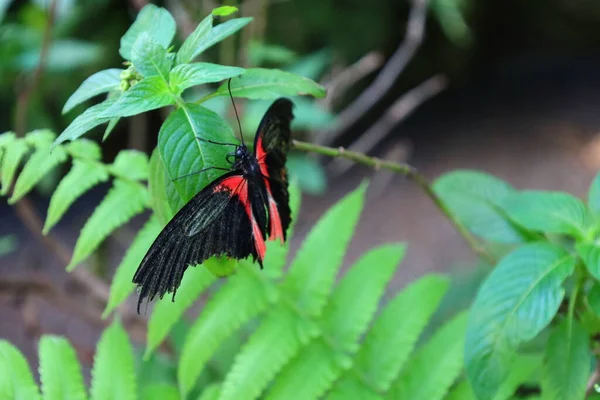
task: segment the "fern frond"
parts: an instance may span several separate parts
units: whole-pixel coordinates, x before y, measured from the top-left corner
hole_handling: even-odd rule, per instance
[[[0,339],[0,372],[0,399],[7,399],[32,400],[41,400],[39,390],[34,380],[26,360],[19,350],[7,341]]]
[[[318,326],[307,319],[298,318],[297,314],[288,306],[280,303],[272,308],[262,320],[260,325],[238,354],[231,369],[227,375],[223,384],[220,400],[233,400],[242,398],[253,399],[257,398],[277,372],[296,355],[301,346],[320,333]]]
[[[145,386],[141,393],[140,399],[145,400],[180,400],[181,398],[178,390],[176,386],[171,385],[163,383],[152,383]]]
[[[11,187],[17,170],[23,158],[27,153],[29,149],[24,140],[18,139],[11,142],[6,145],[2,163],[1,174],[0,179],[2,186],[0,193],[0,195],[7,195]]]
[[[185,278],[177,291],[177,301],[171,301],[168,298],[163,301],[158,302],[154,307],[152,314],[148,323],[148,328],[147,345],[144,357],[149,357],[152,351],[162,342],[176,322],[182,317],[184,313],[200,295],[205,290],[216,280],[215,276],[209,272],[206,265],[217,262],[215,259],[205,261],[204,265],[198,265],[187,270]]]
[[[212,384],[204,389],[198,398],[198,400],[218,400],[219,398],[220,393],[221,389],[221,385],[219,384]]]
[[[363,207],[366,185],[361,185],[358,189],[349,194],[326,212],[309,233],[293,262],[282,286],[282,290],[287,293],[304,312],[313,316],[320,314],[333,285],[337,273],[340,268],[355,227]]]
[[[142,212],[148,203],[148,196],[147,189],[141,185],[134,182],[116,179],[112,188],[85,224],[77,241],[72,259],[67,268],[68,271],[72,270],[83,260],[89,256],[106,237],[116,229],[124,224],[136,215]]]
[[[353,398],[363,400],[385,400],[383,394],[380,394],[376,388],[368,386],[368,381],[361,381],[361,377],[357,373],[357,371],[352,369],[346,373],[343,377],[336,382],[334,388],[327,395],[324,399],[331,400],[344,400]]]
[[[409,356],[418,338],[438,306],[448,287],[448,281],[440,276],[430,275],[411,284],[400,293],[387,305],[366,334],[362,345],[355,358],[355,366],[357,374],[347,374],[346,379],[352,379],[360,375],[360,383],[372,388],[377,392],[384,393],[388,389]],[[338,388],[334,387],[332,393],[336,393]]]
[[[103,314],[104,319],[132,293],[135,285],[132,282],[132,277],[147,251],[162,229],[162,225],[158,221],[155,216],[152,216],[138,233],[117,268],[110,286],[110,293],[106,308]]]
[[[330,301],[323,312],[322,321],[323,330],[333,342],[344,351],[357,351],[357,340],[367,327],[377,309],[378,304],[384,292],[386,285],[393,275],[396,268],[405,254],[405,246],[399,245],[389,245],[377,248],[365,254],[349,271],[334,290]]]
[[[41,338],[39,345],[39,357],[40,363],[39,370],[44,400],[83,400],[87,398],[80,366],[74,350],[66,339],[59,337],[50,335],[46,335]]]
[[[102,155],[100,146],[96,142],[83,138],[78,140],[67,143],[64,147],[70,155],[74,158],[78,159],[94,161],[98,161],[101,159]]]
[[[318,338],[302,349],[298,356],[285,366],[281,373],[277,375],[277,379],[266,397],[267,400],[286,399],[317,399],[327,390],[343,371],[342,364],[351,365],[351,358],[347,355],[345,360],[340,360],[342,354],[335,354],[322,338]]]
[[[206,364],[225,339],[247,322],[266,309],[270,302],[274,302],[275,298],[269,298],[270,292],[263,282],[250,270],[256,266],[242,261],[239,265],[237,274],[231,276],[228,280],[214,295],[208,302],[197,319],[189,330],[183,348],[178,368],[178,379],[180,386],[180,391],[185,395],[192,389]]]
[[[437,331],[432,338],[419,349],[392,387],[389,396],[391,398],[421,399],[436,400],[442,399],[454,381],[459,375],[463,367],[463,355],[467,318],[467,313],[463,312],[448,322]]]
[[[106,181],[109,177],[105,167],[95,161],[79,160],[75,159],[71,169],[59,183],[51,198],[43,231],[46,235],[52,227],[60,220],[69,208],[77,199],[94,186],[102,182]]]
[[[144,180],[148,178],[148,158],[146,154],[135,150],[123,150],[117,155],[113,164],[108,167],[112,174],[118,177],[134,180]]]
[[[92,378],[90,392],[90,400],[134,400],[137,398],[136,391],[136,383],[133,354],[127,335],[120,323],[116,319],[103,333],[97,346],[92,373]]]

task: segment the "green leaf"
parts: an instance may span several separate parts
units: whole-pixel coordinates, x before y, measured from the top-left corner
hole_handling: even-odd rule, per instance
[[[147,32],[142,32],[135,42],[131,51],[132,62],[136,70],[145,77],[159,76],[167,83],[171,66],[171,61],[167,56],[167,50]]]
[[[99,183],[108,180],[109,176],[105,168],[102,164],[92,161],[74,159],[73,166],[69,172],[59,183],[50,200],[47,216],[43,230],[43,234],[47,234],[50,230],[63,216],[72,204],[82,195]]]
[[[164,226],[174,217],[176,211],[184,205],[181,198],[177,193],[173,183],[169,179],[166,171],[163,165],[158,148],[155,148],[151,156],[149,164],[149,168],[148,185],[151,198],[151,206],[161,225]]]
[[[576,259],[557,247],[547,244],[532,244],[520,247],[502,259],[480,288],[470,312],[467,334],[468,345],[465,349],[465,360],[468,375],[475,392],[480,400],[491,399],[510,372],[519,344],[533,339],[552,319],[556,313],[564,295],[563,282],[573,271]]]
[[[167,294],[168,298],[160,300],[154,307],[152,314],[148,323],[148,330],[147,345],[144,357],[148,358],[152,352],[166,337],[175,323],[182,317],[184,313],[193,303],[216,279],[207,269],[206,264],[216,263],[216,259],[209,259],[202,265],[198,265],[194,267],[188,267],[182,281],[181,285],[177,291],[177,301],[172,300],[171,295]]]
[[[39,369],[41,382],[45,400],[83,400],[87,398],[80,367],[75,351],[66,339],[60,337],[49,335],[43,335],[39,344],[39,353],[40,365]]]
[[[465,334],[467,319],[467,313],[460,313],[442,327],[419,349],[408,363],[409,367],[398,377],[390,392],[390,398],[405,399],[422,399],[435,400],[442,399],[454,381],[459,375],[463,366],[463,359],[462,354],[465,343]]]
[[[202,40],[209,34],[212,28],[213,20],[213,16],[209,15],[203,19],[193,32],[187,37],[178,51],[176,57],[176,64],[186,64],[193,60],[203,50],[197,51],[197,49]]]
[[[332,352],[330,347],[325,344],[321,338],[313,341],[307,346],[302,348],[297,357],[286,365],[275,381],[265,399],[269,400],[274,399],[319,399],[336,378],[343,371],[340,360],[341,356]],[[351,363],[351,359],[347,356],[347,363]]]
[[[525,192],[515,193],[507,198],[505,204],[505,210],[513,221],[526,228],[533,230],[545,232],[566,234],[578,237],[583,236],[587,222],[587,210],[584,204],[577,198],[566,193],[560,192],[524,191]]]
[[[318,98],[326,96],[326,92],[325,88],[310,79],[288,72],[276,69],[250,68],[242,75],[231,80],[231,94],[235,97],[242,97],[252,99],[274,99],[283,96],[289,96],[310,95]],[[203,99],[204,100],[217,96],[229,96],[228,84],[224,83],[213,93]]]
[[[448,288],[448,281],[440,276],[434,275],[429,275],[411,284],[387,304],[380,315],[374,322],[370,330],[366,334],[361,347],[355,358],[355,366],[370,385],[382,392],[386,392],[411,353],[417,340],[436,309]],[[338,386],[344,386],[358,378],[348,375],[341,379]],[[359,385],[363,385],[362,378]],[[337,386],[333,392],[338,390]]]
[[[27,161],[23,169],[16,182],[12,197],[8,200],[9,204],[13,204],[19,200],[24,196],[49,172],[58,165],[66,161],[67,155],[63,148],[57,147],[51,151],[50,147],[37,149]]]
[[[79,87],[69,98],[63,107],[62,114],[66,114],[76,106],[89,99],[97,95],[119,89],[120,81],[120,74],[123,70],[114,68],[97,72],[86,79]]]
[[[212,11],[212,15],[215,16],[227,16],[232,14],[238,11],[238,8],[234,6],[223,6],[215,8]]]
[[[341,265],[359,217],[363,207],[366,185],[364,183],[327,211],[320,219],[307,236],[298,252],[282,285],[282,289],[293,299],[296,305],[308,315],[315,316],[321,313],[334,282],[337,272]]]
[[[587,242],[585,243],[576,243],[576,251],[583,261],[589,273],[597,279],[600,279],[600,244]]]
[[[133,180],[144,180],[148,179],[149,169],[148,157],[145,153],[135,150],[122,150],[117,155],[113,164],[109,166],[110,172],[116,176]]]
[[[358,339],[367,327],[377,309],[378,302],[383,294],[385,287],[405,253],[405,246],[389,245],[372,250],[362,257],[350,270],[335,289],[321,317],[323,331],[328,341],[336,344],[336,352],[320,339],[314,340],[306,347],[288,364],[284,367],[268,394],[267,398],[318,398],[326,391],[343,371],[340,364],[351,363],[351,359],[341,352],[354,353],[358,347]],[[311,382],[310,386],[305,384]]]
[[[385,290],[386,285],[393,275],[396,268],[404,257],[405,251],[405,245],[387,245],[372,250],[365,254],[349,271],[334,290],[330,300],[324,310],[321,318],[322,326],[328,337],[333,340],[340,349],[349,352],[354,352],[358,350],[358,339],[363,334],[376,311],[379,302]],[[350,309],[353,313],[347,313]]]
[[[301,188],[306,192],[314,195],[323,194],[327,185],[325,172],[323,166],[313,158],[307,155],[301,155],[293,153],[289,153],[287,161],[287,166],[290,178],[297,180]]]
[[[169,178],[172,181],[185,175],[199,171],[206,167],[225,166],[226,155],[231,149],[227,146],[220,146],[195,139],[199,137],[208,140],[231,143],[235,141],[233,131],[223,118],[217,114],[201,106],[193,104],[186,104],[177,110],[171,113],[160,129],[158,141],[158,145],[163,162]],[[191,175],[173,182],[176,189],[183,202],[187,203],[196,193],[222,174],[219,170],[209,170],[202,173]]]
[[[41,400],[38,388],[33,378],[26,360],[19,350],[6,340],[0,339],[0,371],[4,372],[0,374],[0,398],[4,399],[27,400]]]
[[[130,293],[134,291],[135,286],[132,282],[132,278],[146,253],[162,229],[162,225],[158,221],[153,215],[138,233],[132,243],[128,248],[123,258],[117,268],[110,287],[110,295],[103,316],[105,318],[128,297]]]
[[[178,370],[178,379],[181,393],[185,395],[191,391],[206,364],[224,340],[252,318],[266,309],[270,302],[273,303],[277,297],[262,280],[258,278],[253,270],[255,266],[243,260],[239,265],[237,274],[231,276],[228,280],[214,295],[207,303],[203,310],[188,332],[179,363]]]
[[[163,383],[150,383],[143,388],[141,397],[140,398],[144,400],[180,400],[181,398],[178,390],[176,386],[171,385]]]
[[[23,158],[28,151],[28,147],[24,140],[16,140],[7,144],[5,148],[5,153],[2,160],[2,168],[0,169],[1,177],[2,189],[0,192],[1,195],[6,195],[11,187],[17,170]]]
[[[225,378],[222,388],[220,400],[225,400],[245,398],[257,398],[278,371],[297,353],[301,346],[319,334],[319,328],[308,319],[301,318],[289,307],[280,302],[273,305],[268,314],[262,319],[261,323],[236,357],[234,364]]]
[[[174,93],[179,95],[187,88],[207,83],[217,82],[243,74],[246,70],[242,68],[225,66],[215,64],[205,63],[180,64],[170,71],[169,81]]]
[[[108,123],[102,138],[103,143],[106,139],[107,139],[114,129],[120,120],[120,117],[117,117],[110,119]]]
[[[583,400],[586,396],[586,387],[588,379],[591,373],[592,357],[587,333],[577,320],[569,320],[565,319],[553,329],[547,344],[542,379],[542,392],[546,400]]]
[[[594,179],[589,189],[588,196],[588,206],[591,211],[596,215],[600,215],[600,173],[598,173]]]
[[[178,58],[178,64],[186,63],[192,60],[204,51],[227,37],[232,35],[249,23],[253,18],[235,18],[215,26],[210,29],[209,32],[201,37],[195,37],[191,39],[194,33],[186,39],[186,43],[190,38],[190,45],[185,53],[185,57]],[[180,53],[184,47],[185,43],[179,51]],[[212,16],[210,16],[205,19],[211,18],[211,24],[212,22]]]
[[[89,108],[73,120],[69,126],[64,130],[54,142],[54,146],[55,146],[66,141],[71,141],[78,138],[95,127],[110,121],[110,117],[101,117],[101,115],[115,103],[115,98],[108,98],[103,102]]]
[[[51,130],[47,129],[39,129],[27,133],[25,137],[25,141],[31,146],[38,148],[44,147],[45,148],[49,146],[56,137],[56,135]]]
[[[445,398],[445,400],[477,400],[469,382],[467,379],[463,379],[450,390],[448,394]]]
[[[596,315],[596,316],[600,316],[600,284],[596,283],[595,283],[589,291],[587,296],[587,300],[589,305],[592,310]]]
[[[158,42],[162,47],[167,48],[170,44],[176,32],[176,23],[171,14],[166,9],[157,7],[152,4],[147,4],[140,12],[134,22],[121,39],[119,53],[124,59],[132,61],[132,48],[135,42],[140,35],[145,32]]]
[[[203,390],[201,394],[198,398],[197,400],[218,400],[219,398],[220,393],[221,389],[221,385],[219,384],[211,384]]]
[[[476,235],[489,240],[504,243],[517,243],[522,242],[524,238],[518,227],[512,224],[502,207],[507,198],[516,191],[509,184],[495,177],[478,171],[458,170],[443,175],[434,182],[433,187],[435,192],[457,217],[461,223]]]
[[[136,215],[142,212],[148,203],[148,195],[146,189],[139,184],[119,179],[115,179],[114,184],[106,196],[87,221],[83,228],[75,246],[73,257],[67,267],[67,271],[73,270],[77,265],[91,254],[106,237],[116,229],[127,222]]]
[[[101,149],[99,145],[95,142],[90,140],[84,139],[73,141],[67,144],[65,148],[67,151],[73,158],[86,160],[97,161],[101,160],[102,156]]]
[[[542,368],[542,357],[538,355],[518,355],[508,376],[495,395],[493,400],[504,400],[513,399],[513,395],[522,384],[528,383],[534,374]]]
[[[114,320],[112,324],[104,331],[98,343],[94,360],[90,393],[90,400],[103,400],[107,399],[120,400],[134,400],[137,398],[136,391],[136,384],[134,364],[132,349],[127,334],[118,320]]]
[[[153,76],[143,79],[125,92],[107,109],[101,113],[99,117],[105,120],[105,122],[114,117],[123,117],[130,116],[167,106],[175,103],[175,99],[171,93],[166,81],[159,76]]]

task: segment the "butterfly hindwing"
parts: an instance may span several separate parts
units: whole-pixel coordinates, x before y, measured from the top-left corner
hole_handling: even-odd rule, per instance
[[[287,173],[285,166],[291,139],[291,132],[290,125],[293,118],[291,100],[284,98],[280,98],[271,105],[265,114],[258,128],[254,143],[254,151],[260,167],[268,194],[269,222],[268,226],[270,239],[279,239],[283,242],[286,237],[286,232],[291,220],[291,212],[289,206],[289,199]]]
[[[151,300],[158,294],[161,299],[167,292],[175,293],[181,282],[184,272],[189,265],[196,265],[215,255],[224,255],[238,259],[246,258],[250,255],[261,262],[265,251],[264,239],[266,235],[266,213],[263,206],[261,216],[259,207],[252,207],[252,202],[260,198],[260,188],[239,171],[234,171],[226,174],[211,183],[187,203],[164,228],[148,251],[141,263],[133,279],[134,283],[141,287],[138,303],[138,308],[145,297]]]

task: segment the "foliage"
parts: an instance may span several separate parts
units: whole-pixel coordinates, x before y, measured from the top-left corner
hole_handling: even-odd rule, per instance
[[[469,314],[464,352],[467,374],[476,399],[494,399],[505,393],[502,388],[511,378],[513,372],[531,350],[538,361],[535,369],[539,373],[531,383],[540,388],[544,398],[583,400],[593,364],[591,339],[600,332],[597,279],[600,268],[598,246],[600,222],[597,216],[597,208],[600,179],[596,178],[590,187],[587,205],[581,200],[566,193],[539,191],[519,191],[497,178],[476,171],[455,171],[441,177],[435,182],[434,189],[450,210],[472,233],[488,241],[509,245],[507,251],[480,287]]]

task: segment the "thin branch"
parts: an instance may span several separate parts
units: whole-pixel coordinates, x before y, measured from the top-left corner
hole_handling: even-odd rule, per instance
[[[441,75],[437,75],[432,77],[406,93],[396,101],[392,105],[379,120],[348,148],[348,150],[363,153],[367,153],[373,149],[399,122],[403,120],[411,114],[422,104],[442,91],[447,85],[447,80],[445,76]],[[339,175],[347,171],[353,165],[336,160],[330,166],[334,174]]]
[[[388,61],[370,86],[364,91],[347,107],[338,115],[338,122],[331,132],[323,136],[330,143],[337,138],[341,132],[346,130],[363,116],[393,85],[397,78],[405,68],[422,42],[425,29],[427,10],[427,0],[413,0],[408,19],[405,36],[404,40]]]
[[[496,260],[492,254],[480,244],[478,240],[462,225],[438,195],[434,192],[432,187],[428,180],[409,164],[403,163],[398,163],[384,160],[374,157],[370,157],[364,154],[346,150],[342,147],[336,149],[330,147],[293,140],[292,145],[294,149],[301,151],[315,153],[331,157],[335,157],[344,158],[366,166],[374,168],[376,170],[385,169],[404,176],[416,183],[425,194],[453,225],[470,247],[475,254],[484,259],[491,264],[495,264]]]
[[[15,131],[18,136],[23,136],[27,130],[27,117],[30,99],[32,94],[34,93],[38,86],[42,76],[51,41],[52,31],[54,24],[55,17],[58,0],[52,0],[49,6],[47,23],[44,31],[39,60],[32,77],[31,82],[29,85],[18,97],[15,115]]]

